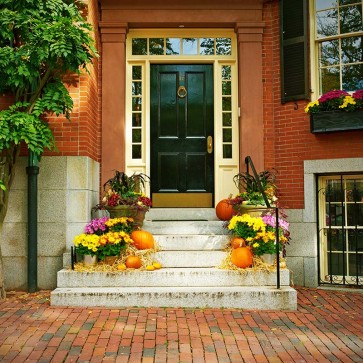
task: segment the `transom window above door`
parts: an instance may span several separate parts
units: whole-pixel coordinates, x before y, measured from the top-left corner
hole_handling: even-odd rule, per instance
[[[155,38],[142,38],[132,38],[132,55],[167,55],[171,56],[186,55],[223,55],[223,56],[232,54],[232,43],[231,38],[219,37],[215,38],[211,37],[185,38],[187,37],[179,38],[178,37],[168,38],[161,37]]]

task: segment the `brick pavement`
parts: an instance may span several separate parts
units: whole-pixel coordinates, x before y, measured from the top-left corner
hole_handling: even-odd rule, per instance
[[[172,362],[223,362],[345,362],[363,362],[363,294],[352,291],[331,291],[314,289],[298,288],[298,311],[294,312],[236,310],[230,309],[134,308],[111,309],[99,308],[49,307],[49,291],[43,291],[33,294],[19,293],[8,293],[8,298],[0,303],[0,362],[127,362],[131,363]]]

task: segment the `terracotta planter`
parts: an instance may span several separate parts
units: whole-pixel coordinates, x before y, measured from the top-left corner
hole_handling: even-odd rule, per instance
[[[310,114],[310,128],[312,133],[325,133],[341,131],[358,130],[363,130],[363,109],[352,112],[338,111],[327,111]]]
[[[141,229],[142,225],[143,227],[143,222],[145,218],[145,213],[146,215],[147,210],[137,210],[137,212],[135,216],[133,217],[134,221],[134,229]]]
[[[119,256],[107,256],[103,259],[103,263],[109,265],[113,265],[115,263]]]

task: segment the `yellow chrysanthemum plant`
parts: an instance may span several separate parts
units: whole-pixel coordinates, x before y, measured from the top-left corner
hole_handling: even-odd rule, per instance
[[[250,247],[254,255],[259,256],[266,254],[276,254],[276,242],[279,241],[279,251],[283,250],[286,243],[288,243],[290,236],[288,229],[290,224],[285,220],[281,218],[278,219],[278,238],[276,238],[276,217],[270,213],[260,217],[253,217],[248,214],[243,214],[241,215],[236,215],[231,218],[227,227],[230,232],[235,236],[243,238],[248,246]]]
[[[75,237],[74,240],[75,250],[78,255],[87,255],[96,256],[101,260],[108,256],[119,256],[126,248],[128,244],[133,242],[130,236],[133,226],[133,219],[124,217],[120,218],[112,218],[105,217],[101,218],[92,219],[86,226],[83,233]]]

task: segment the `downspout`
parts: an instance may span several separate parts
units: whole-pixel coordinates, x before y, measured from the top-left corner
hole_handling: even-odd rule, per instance
[[[37,260],[38,218],[38,191],[37,180],[39,172],[38,161],[38,156],[33,152],[29,150],[28,166],[26,170],[28,177],[28,269],[28,292],[35,292],[37,289]]]

